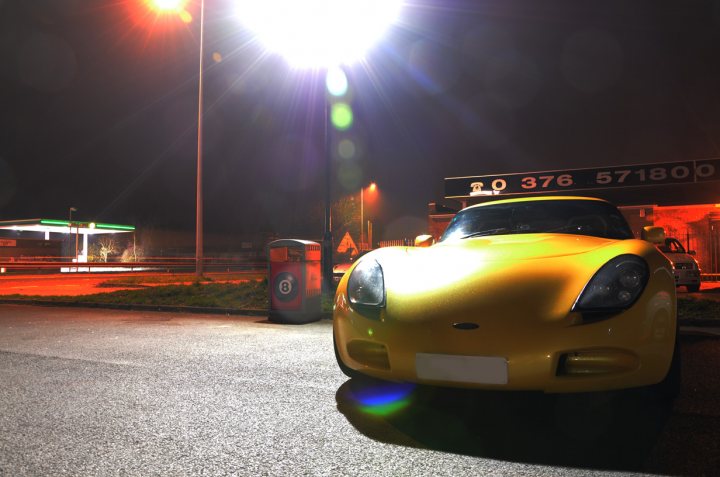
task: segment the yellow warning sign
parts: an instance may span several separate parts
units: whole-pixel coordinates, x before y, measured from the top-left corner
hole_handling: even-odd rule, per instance
[[[339,243],[336,252],[344,254],[349,252],[351,256],[357,255],[358,251],[357,246],[348,232],[347,231]]]

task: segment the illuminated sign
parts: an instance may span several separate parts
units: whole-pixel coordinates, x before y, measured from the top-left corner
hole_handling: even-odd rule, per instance
[[[654,185],[685,184],[720,180],[720,159],[702,160],[593,168],[535,172],[447,178],[445,180],[445,198],[468,198],[486,196],[529,194],[612,188],[635,187]]]
[[[15,247],[17,246],[17,242],[16,240],[6,239],[0,239],[0,247]]]

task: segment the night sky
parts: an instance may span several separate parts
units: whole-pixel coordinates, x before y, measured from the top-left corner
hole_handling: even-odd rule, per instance
[[[408,1],[398,22],[362,63],[348,68],[355,122],[349,133],[357,146],[354,157],[344,159],[333,153],[333,198],[358,193],[360,187],[375,180],[380,192],[379,201],[366,210],[382,240],[409,237],[426,230],[428,201],[442,201],[445,177],[699,159],[720,157],[720,1],[446,1]],[[199,16],[199,1],[187,6],[195,20],[186,24],[175,18],[154,18],[139,0],[0,0],[0,220],[43,217],[67,218],[69,206],[77,207],[76,219],[185,230],[194,230]],[[324,152],[323,125],[324,85],[321,74],[291,69],[280,56],[267,55],[234,14],[231,0],[206,0],[204,163],[205,230],[210,233],[276,232],[281,235],[319,238],[322,231]]]

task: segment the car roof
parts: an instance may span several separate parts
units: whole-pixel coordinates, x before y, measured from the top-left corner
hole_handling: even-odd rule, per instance
[[[468,207],[464,210],[498,204],[527,202],[544,201],[554,201],[577,200],[594,201],[599,202],[610,203],[607,201],[599,198],[578,196],[535,196],[533,197],[528,197],[504,199],[476,204]]]

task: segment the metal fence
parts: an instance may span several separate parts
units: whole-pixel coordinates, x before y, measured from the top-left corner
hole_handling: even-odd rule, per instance
[[[706,270],[707,274],[713,276],[715,280],[719,280],[718,276],[720,273],[720,221],[715,221],[710,223],[709,239],[710,257],[710,267]]]
[[[384,247],[397,246],[414,246],[414,240],[405,238],[403,239],[391,240],[381,241],[377,244],[380,248]]]

